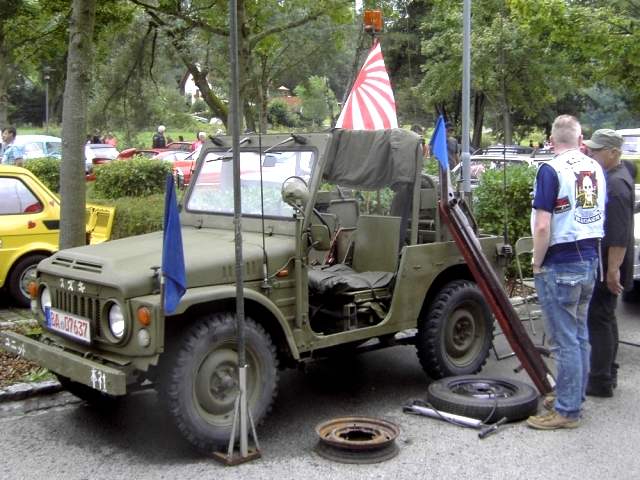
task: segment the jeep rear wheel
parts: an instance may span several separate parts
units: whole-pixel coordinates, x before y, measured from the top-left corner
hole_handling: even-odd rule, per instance
[[[163,373],[160,385],[160,392],[170,415],[185,438],[200,451],[208,453],[228,444],[234,415],[234,405],[238,390],[237,377],[238,364],[235,315],[226,313],[206,316],[195,322],[183,336],[174,353],[163,366]],[[276,394],[278,377],[277,360],[274,346],[269,336],[260,325],[247,318],[246,323],[246,344],[248,404],[255,424],[263,420],[270,409]]]
[[[419,322],[416,342],[418,357],[423,368],[430,378],[438,379],[449,376],[473,374],[481,370],[488,356],[493,334],[493,317],[480,291],[475,283],[464,280],[449,282],[436,296],[430,306],[427,313]]]

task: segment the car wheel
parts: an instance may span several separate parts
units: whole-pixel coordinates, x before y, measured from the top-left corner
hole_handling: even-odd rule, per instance
[[[478,372],[486,362],[493,336],[493,317],[476,283],[464,280],[457,280],[447,284],[434,298],[425,316],[419,320],[416,344],[418,357],[423,368],[430,377],[436,379],[456,375],[472,374]]]
[[[9,279],[8,285],[10,294],[18,305],[26,308],[30,306],[30,295],[28,291],[28,286],[30,282],[36,278],[36,271],[38,263],[48,256],[41,254],[35,254],[26,257],[17,262],[12,269]]]
[[[174,353],[164,360],[159,388],[161,397],[170,415],[185,438],[202,453],[209,453],[229,443],[234,413],[234,405],[237,395],[237,344],[235,315],[228,313],[203,316],[191,326],[176,346]],[[255,425],[264,419],[271,407],[277,391],[278,367],[275,348],[269,336],[260,325],[247,317],[246,324],[246,346],[248,403]]]
[[[446,412],[482,420],[486,423],[492,423],[505,417],[510,421],[518,421],[536,413],[538,406],[538,395],[536,390],[529,384],[509,379],[495,378],[474,375],[443,378],[433,382],[428,386],[427,398],[432,407]]]

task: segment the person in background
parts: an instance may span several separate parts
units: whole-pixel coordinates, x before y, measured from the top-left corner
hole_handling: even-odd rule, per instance
[[[15,127],[11,126],[2,129],[2,148],[0,152],[2,164],[21,166],[23,165],[24,152],[23,147],[14,144],[16,133]]]
[[[454,129],[453,125],[449,122],[445,123],[447,135],[447,146],[449,165],[449,169],[452,170],[459,162],[459,148],[457,140],[454,136]]]
[[[197,133],[197,137],[195,142],[192,143],[191,147],[191,151],[195,151],[199,149],[203,144],[206,139],[206,133],[201,131]]]
[[[164,133],[166,129],[164,125],[161,125],[157,127],[157,131],[154,135],[152,139],[152,148],[165,148],[166,146],[166,139]]]
[[[588,311],[588,325],[591,348],[590,363],[591,367],[585,395],[600,397],[612,397],[617,384],[617,375],[618,365],[616,361],[618,341],[618,329],[615,311],[618,297],[623,291],[633,287],[634,217],[635,190],[634,181],[628,169],[621,161],[623,137],[611,129],[595,130],[590,140],[583,142],[590,149],[590,155],[602,166],[606,174],[607,196],[605,211],[604,236],[601,248],[604,275],[602,281],[597,280]]]
[[[108,132],[105,136],[104,139],[104,143],[112,146],[115,147],[117,146],[117,140],[113,133],[112,132]]]
[[[532,429],[553,430],[563,428],[576,428],[579,424],[589,372],[589,343],[587,323],[587,313],[597,274],[599,240],[604,236],[604,214],[606,191],[604,172],[599,164],[579,151],[582,136],[581,127],[577,119],[569,115],[561,115],[553,122],[551,140],[556,155],[550,161],[542,163],[536,175],[531,223],[533,238],[532,266],[536,289],[545,323],[545,328],[556,357],[556,398],[542,404],[551,411],[543,415],[529,417],[527,423]]]

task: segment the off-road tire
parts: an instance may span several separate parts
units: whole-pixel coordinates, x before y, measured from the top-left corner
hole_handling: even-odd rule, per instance
[[[162,364],[159,391],[162,402],[181,433],[196,449],[204,453],[210,453],[228,444],[231,433],[237,384],[237,336],[235,315],[228,313],[216,313],[197,319],[179,340]],[[248,403],[255,425],[259,424],[266,416],[270,410],[277,392],[278,364],[275,348],[270,337],[261,326],[248,317],[245,323]]]
[[[85,401],[92,406],[100,408],[107,408],[116,407],[125,396],[114,396],[101,392],[81,383],[72,380],[61,375],[55,374],[58,380],[63,388],[77,397]]]
[[[449,283],[436,295],[424,316],[419,319],[416,343],[418,357],[424,370],[430,378],[437,379],[450,376],[472,374],[480,371],[488,356],[493,336],[493,317],[479,289],[475,283],[465,280],[457,280]]]
[[[511,421],[518,421],[536,413],[538,406],[538,395],[536,391],[531,385],[514,380],[502,378],[491,378],[479,375],[468,375],[466,376],[449,377],[432,382],[428,387],[427,398],[432,407],[438,410],[482,420],[486,423],[492,423],[504,417]]]
[[[26,277],[31,276],[32,271],[34,274],[38,263],[48,256],[41,254],[34,254],[23,258],[14,265],[9,276],[8,283],[9,291],[12,297],[19,306],[26,308],[30,306],[30,296],[26,289],[25,283]]]

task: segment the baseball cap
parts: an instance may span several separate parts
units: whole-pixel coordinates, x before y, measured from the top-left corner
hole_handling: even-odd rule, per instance
[[[593,132],[591,139],[583,142],[583,143],[592,150],[609,149],[613,148],[620,149],[624,142],[623,137],[612,129],[600,129]]]

